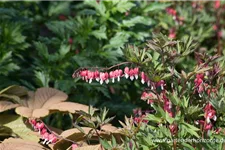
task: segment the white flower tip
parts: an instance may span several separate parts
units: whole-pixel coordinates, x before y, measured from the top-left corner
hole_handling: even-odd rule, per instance
[[[46,138],[43,142],[44,145],[47,141],[47,140]]]
[[[197,121],[194,122],[196,123],[194,124],[199,125],[199,122]]]
[[[130,80],[133,81],[134,80],[134,76],[130,76]]]
[[[216,115],[214,115],[213,120],[216,121],[217,119]]]
[[[206,120],[208,125],[209,122],[210,124],[210,120],[208,116]]]
[[[92,83],[92,79],[91,80],[90,78],[89,83]]]
[[[103,84],[103,80],[100,80],[100,84]]]
[[[142,79],[141,82],[143,85],[145,83],[144,79]]]
[[[136,73],[135,78],[136,79],[138,79],[138,75]]]
[[[109,82],[108,78],[106,81],[105,79],[105,83],[108,84]]]

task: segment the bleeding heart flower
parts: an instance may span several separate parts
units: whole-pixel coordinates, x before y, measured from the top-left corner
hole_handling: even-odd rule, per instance
[[[49,139],[49,133],[47,132],[43,134],[41,138],[44,140],[43,143],[44,145]]]
[[[40,134],[41,128],[42,130],[45,126],[43,122],[40,123],[39,121],[38,124],[37,122],[35,126],[38,130]]]
[[[99,75],[99,71],[97,69],[94,73],[94,77],[97,82],[99,82],[100,78]]]
[[[214,0],[214,8],[217,9],[220,7],[220,0],[216,0],[215,2]]]
[[[57,137],[53,134],[49,134],[48,139],[48,140],[47,144],[54,143],[57,141]]]
[[[72,150],[76,150],[77,147],[78,149],[78,145],[76,144],[72,144],[71,148],[72,146]]]
[[[172,135],[175,135],[176,134],[178,129],[177,125],[173,124],[172,124],[168,126],[170,127],[169,128]]]
[[[128,67],[125,67],[124,71],[126,80],[129,76],[129,72],[130,74],[129,69]]]
[[[110,71],[109,76],[112,80],[112,84],[113,82],[114,84],[116,75],[115,71]]]
[[[120,79],[121,75],[122,77],[123,71],[120,69],[118,69],[114,71],[115,75],[116,78],[117,76],[117,80],[119,83]]]
[[[205,125],[204,130],[206,130],[207,131],[212,129],[213,125],[210,123],[211,124],[206,124],[206,127]]]
[[[140,68],[135,67],[137,68],[134,68],[133,72],[134,71],[135,80],[136,79],[138,79],[139,69]]]
[[[46,133],[48,131],[46,130],[48,129],[44,128],[42,129],[40,134],[42,135]]]
[[[94,78],[95,74],[94,72],[88,71],[87,78],[89,81],[90,84]]]

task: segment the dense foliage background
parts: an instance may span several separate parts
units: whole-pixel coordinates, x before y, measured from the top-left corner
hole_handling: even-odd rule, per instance
[[[138,108],[146,109],[149,107],[144,101],[140,100],[144,88],[139,81],[131,82],[127,80],[123,80],[116,84],[109,83],[108,85],[95,83],[90,84],[82,81],[78,78],[72,78],[73,71],[80,67],[108,67],[126,61],[123,50],[127,44],[135,45],[141,48],[146,46],[146,41],[151,40],[154,35],[162,34],[167,36],[172,39],[181,39],[186,36],[191,36],[196,43],[195,52],[206,53],[210,55],[218,54],[223,56],[225,53],[225,5],[223,1],[219,2],[208,1],[178,2],[131,1],[123,0],[103,1],[87,0],[89,1],[53,2],[44,1],[24,2],[0,2],[0,89],[13,85],[20,85],[25,87],[30,90],[34,90],[41,87],[52,87],[65,92],[69,97],[69,101],[92,105],[97,108],[101,108],[105,107],[109,108],[109,116],[116,116],[112,123],[118,126],[118,120],[123,120],[125,115],[129,116],[133,114],[133,109]],[[49,125],[63,129],[70,128],[71,117],[62,113],[56,113],[45,118],[45,122]],[[197,64],[195,53],[181,59],[177,66],[177,70],[184,69],[188,72]]]

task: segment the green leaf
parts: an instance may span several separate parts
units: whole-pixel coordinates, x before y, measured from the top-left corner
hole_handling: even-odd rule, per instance
[[[38,134],[37,134],[29,128],[28,129],[29,124],[25,124],[25,123],[22,117],[20,117],[13,115],[1,115],[0,118],[5,118],[0,120],[0,124],[2,124],[6,127],[10,128],[14,134],[15,134],[25,140],[31,141],[35,141],[37,142],[39,141],[39,137]],[[6,119],[8,120],[5,120]]]
[[[162,118],[166,118],[166,115],[164,110],[159,106],[153,105],[153,107],[156,111],[156,114],[160,115]]]
[[[112,135],[112,139],[111,144],[112,142],[112,147],[116,147],[117,144],[116,141],[115,137]]]
[[[47,61],[49,57],[48,49],[46,45],[40,42],[34,42],[34,45],[36,49],[37,50],[40,57],[44,57]]]
[[[174,94],[170,93],[169,96],[170,101],[171,100],[174,105],[178,105],[179,106],[181,102],[181,101],[176,94]]]
[[[67,32],[65,32],[69,30],[68,26],[69,22],[70,21],[63,21],[65,22],[59,21],[52,21],[45,23],[45,24],[49,30],[50,30],[55,34],[63,39],[67,38],[66,35],[67,37]],[[52,41],[53,40],[49,41],[52,42]],[[71,24],[70,27],[72,26]]]
[[[104,108],[100,110],[101,121],[105,120],[105,118],[108,112],[108,109],[107,111],[105,106]]]
[[[103,39],[107,39],[106,32],[106,27],[105,26],[101,26],[99,30],[96,30],[92,31],[92,33],[91,34],[96,37],[96,38],[100,40]]]
[[[104,139],[100,139],[102,138],[98,139],[100,140],[100,144],[106,149],[111,149],[112,148],[110,144]]]
[[[48,15],[51,16],[55,15],[68,13],[69,11],[70,2],[52,2],[50,6],[48,11]]]
[[[146,12],[155,11],[159,11],[164,10],[172,4],[168,3],[156,2],[151,2],[144,10],[145,14]]]
[[[15,95],[21,97],[19,96],[23,96],[27,95],[27,91],[28,92],[26,88],[21,86],[15,85],[11,85],[13,86],[10,86],[0,91],[0,94],[4,94],[2,93],[9,95]]]
[[[81,132],[85,134],[85,132],[81,127],[76,124],[73,124],[75,125],[73,126]]]
[[[40,87],[49,87],[50,78],[49,75],[46,74],[46,73],[39,71],[35,71],[35,76],[38,82]]]
[[[17,70],[20,68],[18,65],[13,62],[12,55],[12,51],[9,51],[9,52],[1,54],[0,57],[0,74],[7,75],[8,75],[9,72]]]
[[[192,115],[197,113],[201,111],[203,109],[201,108],[197,105],[198,106],[191,106],[185,109],[185,113],[189,115]]]
[[[192,125],[187,123],[181,123],[184,124],[187,128],[187,132],[191,134],[192,135],[196,136],[198,139],[200,137],[196,131],[199,131],[199,129]]]
[[[6,15],[9,16],[7,15],[11,16],[15,16],[17,12],[15,9],[9,8],[0,8],[0,15],[2,16]]]
[[[84,3],[85,4],[90,6],[94,8],[95,8],[96,12],[102,16],[106,16],[106,8],[103,2],[104,1],[100,1],[98,4],[96,0],[85,0]]]
[[[171,140],[172,136],[171,138],[171,134],[169,130],[169,129],[164,126],[159,126],[159,131],[163,133],[163,135],[170,138]]]
[[[3,126],[0,126],[0,138],[3,137],[14,136],[11,129],[7,127]]]
[[[109,44],[106,45],[102,48],[105,49],[119,48],[123,47],[126,42],[128,42],[128,37],[129,39],[130,35],[124,32],[117,32],[116,35],[109,40]]]
[[[150,121],[153,121],[157,123],[161,122],[161,118],[156,117],[155,115],[149,114],[148,114],[146,119]]]
[[[124,25],[122,26],[131,27],[132,27],[136,25],[137,24],[151,25],[153,22],[154,21],[150,18],[148,18],[141,16],[137,16],[133,18],[132,18],[129,20],[123,20],[122,24]]]
[[[224,89],[223,84],[220,88],[219,93],[219,95],[223,95],[224,91]]]
[[[196,127],[192,125],[187,123],[182,123],[185,125],[195,131],[199,131],[199,128]]]
[[[183,107],[186,108],[188,107],[189,102],[189,98],[183,97],[182,102]]]
[[[189,144],[184,142],[182,142],[181,145],[182,145],[187,148],[189,149],[187,150],[195,150],[195,148]]]
[[[173,123],[175,119],[171,117],[170,117],[168,112],[166,112],[166,119],[168,123],[169,121],[169,124],[172,124]]]
[[[112,1],[115,6],[113,7],[112,11],[115,12],[117,11],[121,13],[124,13],[128,11],[133,7],[135,6],[135,4],[127,0],[114,0]]]
[[[115,117],[116,116],[105,119],[103,123],[106,124],[112,121]]]
[[[63,58],[64,58],[66,54],[70,51],[70,46],[68,45],[61,45],[59,51],[60,57]]]

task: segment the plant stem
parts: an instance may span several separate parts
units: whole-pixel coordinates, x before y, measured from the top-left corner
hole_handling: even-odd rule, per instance
[[[177,141],[173,140],[173,149],[176,150],[176,142]]]
[[[94,129],[98,137],[100,138],[100,134],[98,133],[97,129]]]
[[[90,69],[96,69],[104,71],[105,70],[109,70],[115,67],[116,67],[126,64],[132,64],[132,62],[124,62],[117,64],[110,67],[81,67],[74,71],[73,75],[71,76],[74,78],[75,78],[77,73],[81,70],[89,68]]]
[[[138,146],[136,137],[135,136],[134,142],[137,149],[138,149]]]
[[[219,34],[218,35],[218,30],[217,32],[217,39],[218,43],[217,54],[220,55],[222,54],[222,50],[221,45],[222,47],[221,42],[221,38]],[[216,14],[216,26],[219,27],[220,25],[220,18],[221,14],[220,16],[221,12],[220,9],[219,9]]]

